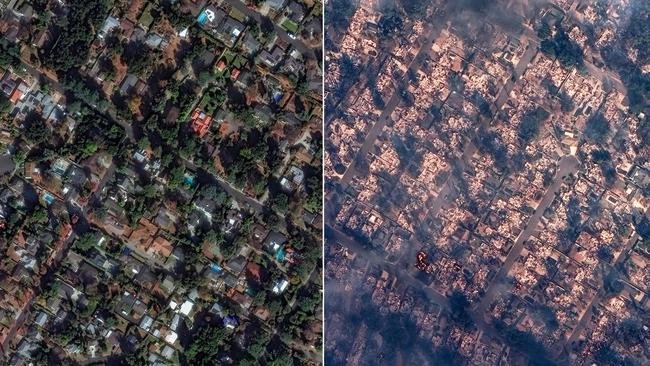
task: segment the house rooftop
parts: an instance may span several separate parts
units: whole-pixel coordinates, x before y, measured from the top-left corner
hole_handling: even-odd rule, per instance
[[[228,17],[217,30],[217,37],[230,47],[232,47],[239,38],[245,27],[242,23],[230,17]]]
[[[264,3],[272,9],[276,11],[277,11],[281,10],[284,6],[286,2],[286,0],[268,0]]]
[[[285,236],[281,233],[274,231],[270,233],[269,234],[265,240],[264,245],[266,247],[270,250],[274,252],[275,252],[280,249],[280,248],[287,240],[286,236]]]
[[[269,52],[268,50],[264,49],[258,56],[263,63],[269,67],[273,68],[279,64],[282,60],[285,54],[285,52],[280,47],[276,46]]]
[[[227,15],[225,11],[212,5],[208,5],[199,15],[197,21],[199,25],[208,28],[216,28],[221,25],[221,24]]]
[[[116,18],[112,16],[108,16],[104,22],[103,26],[98,34],[98,38],[103,39],[109,33],[114,29],[120,27],[120,21]]]
[[[238,274],[242,272],[245,267],[247,263],[247,261],[246,257],[240,255],[230,260],[227,264],[228,268],[235,274]]]
[[[199,137],[203,137],[208,131],[212,122],[212,117],[208,115],[204,112],[197,108],[191,116],[190,127],[194,133],[196,133]]]

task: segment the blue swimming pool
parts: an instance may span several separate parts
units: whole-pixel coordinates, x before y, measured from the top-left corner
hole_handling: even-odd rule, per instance
[[[275,256],[276,260],[280,261],[280,262],[284,261],[286,256],[286,252],[285,252],[284,248],[281,248],[276,252]]]
[[[184,185],[191,187],[194,187],[195,183],[195,177],[186,173],[183,180]]]
[[[204,11],[200,13],[197,19],[197,22],[200,24],[198,25],[203,25],[207,22],[208,18],[206,13]]]
[[[43,200],[49,205],[53,203],[55,201],[55,197],[50,194],[47,192],[46,191],[43,195]]]
[[[215,273],[221,273],[223,271],[222,267],[215,263],[212,263],[210,266],[211,270]]]

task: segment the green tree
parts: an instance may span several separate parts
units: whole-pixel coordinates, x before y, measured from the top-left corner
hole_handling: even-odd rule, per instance
[[[31,218],[34,222],[41,223],[41,224],[46,223],[48,219],[48,215],[46,210],[41,207],[38,207],[33,213]]]
[[[219,328],[209,325],[204,325],[193,337],[189,346],[186,350],[184,354],[187,364],[195,366],[212,366],[218,363],[218,353],[223,350],[222,347],[229,336],[225,328]]]
[[[69,3],[67,7],[67,19],[72,20],[61,23],[60,36],[57,41],[57,46],[52,48],[47,52],[42,54],[42,63],[59,72],[66,72],[72,69],[80,67],[87,59],[90,49],[90,44],[93,40],[95,35],[95,30],[99,29],[110,8],[110,0],[88,0],[84,1],[74,1]]]
[[[96,234],[92,232],[88,232],[81,235],[75,242],[74,246],[80,251],[84,253],[88,252],[96,245],[97,241]]]
[[[143,150],[147,149],[150,145],[150,143],[149,139],[145,136],[138,141],[138,147]]]
[[[98,150],[98,146],[96,142],[92,141],[87,141],[89,142],[86,142],[81,151],[81,157],[82,159],[86,157],[88,157],[92,155]]]
[[[168,185],[171,189],[174,189],[178,187],[182,181],[185,173],[185,169],[184,166],[180,165],[180,166],[175,167],[171,170],[170,175],[170,179]]]
[[[44,121],[40,115],[32,114],[25,118],[28,119],[25,129],[24,134],[25,138],[33,145],[38,145],[42,144],[47,141],[50,135],[49,129],[45,127]]]
[[[239,365],[242,366],[256,366],[260,364],[254,359],[250,357],[245,357],[245,358],[239,361]]]
[[[17,151],[13,157],[13,160],[14,164],[19,165],[20,165],[25,162],[26,158],[26,154],[24,151],[20,150],[18,151]]]
[[[289,204],[288,197],[286,194],[282,193],[278,193],[278,194],[274,196],[271,203],[271,207],[275,210],[283,214],[287,212]]]
[[[14,44],[10,43],[7,39],[3,38],[0,41],[0,67],[7,68],[11,66],[16,66],[20,65],[19,55],[20,53],[20,48],[19,44]]]
[[[293,357],[287,354],[276,354],[272,359],[269,364],[271,366],[293,366],[294,362]]]
[[[307,181],[307,198],[304,205],[305,209],[313,213],[320,212],[322,205],[322,175],[316,175],[311,177]]]
[[[206,242],[217,245],[217,246],[221,246],[224,242],[225,241],[223,233],[219,231],[211,230],[205,235],[204,240]]]

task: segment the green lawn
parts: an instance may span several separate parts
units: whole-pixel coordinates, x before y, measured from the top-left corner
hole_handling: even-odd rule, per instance
[[[229,66],[232,64],[234,59],[235,59],[236,55],[230,51],[229,50],[225,50],[222,56],[223,58]]]
[[[214,74],[216,78],[222,77],[226,77],[226,79],[229,75],[229,70],[227,69],[223,71],[220,71],[215,69]]]
[[[282,22],[281,26],[288,31],[293,33],[296,34],[298,33],[299,25],[289,19],[287,19]]]
[[[247,59],[244,57],[240,55],[237,55],[233,62],[233,66],[239,69],[240,69],[245,66],[246,62],[247,64]]]
[[[152,8],[152,4],[150,2],[145,9],[143,11],[140,17],[139,22],[145,29],[149,29],[154,20],[152,15],[151,12]]]
[[[205,93],[202,98],[197,107],[199,108],[197,109],[205,110],[208,105],[210,102],[211,98],[209,98]]]
[[[246,17],[246,15],[238,10],[233,8],[230,12],[230,16],[235,19],[242,23],[245,23]]]

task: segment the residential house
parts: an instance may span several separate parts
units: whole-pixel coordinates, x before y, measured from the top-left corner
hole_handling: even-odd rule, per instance
[[[244,51],[249,54],[249,55],[254,54],[258,51],[261,46],[260,42],[249,32],[247,32],[242,41],[241,46]]]
[[[276,12],[280,11],[285,5],[286,4],[286,0],[267,0],[265,3],[266,7],[267,6],[272,10]]]
[[[276,258],[277,260],[282,261],[284,258],[284,246],[287,240],[287,238],[282,234],[278,232],[272,231],[267,237],[264,244],[264,248]]]
[[[216,32],[216,37],[220,40],[230,48],[232,48],[238,40],[245,28],[245,26],[240,22],[230,17],[228,17],[219,27]]]
[[[98,34],[98,38],[102,40],[109,34],[112,30],[120,27],[120,21],[114,17],[112,16],[108,16],[104,22],[101,29]]]
[[[209,5],[200,13],[197,19],[198,24],[203,27],[209,29],[215,29],[219,27],[225,19],[227,15],[225,11],[212,5]]]
[[[246,267],[247,261],[246,257],[240,255],[231,259],[226,265],[227,267],[234,275],[238,276],[243,270]]]
[[[195,109],[190,118],[190,127],[194,133],[201,137],[205,136],[209,129],[212,122],[212,117],[208,115],[204,112],[197,108]]]
[[[306,14],[304,5],[296,1],[291,1],[284,10],[285,16],[295,23],[300,23],[304,18]]]
[[[280,294],[284,292],[287,288],[289,284],[288,280],[286,279],[283,279],[279,280],[275,283],[273,288],[272,291],[275,294]]]
[[[270,68],[274,68],[281,62],[285,55],[285,51],[275,45],[270,52],[265,49],[261,51],[258,57],[260,61]]]

